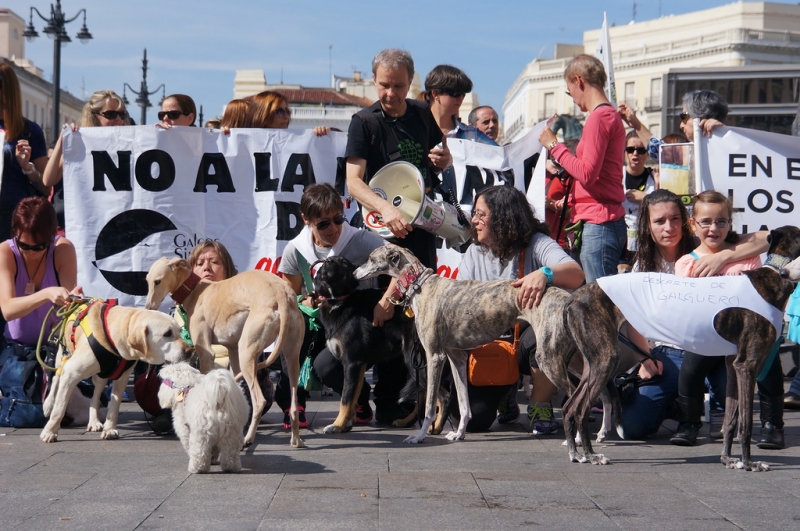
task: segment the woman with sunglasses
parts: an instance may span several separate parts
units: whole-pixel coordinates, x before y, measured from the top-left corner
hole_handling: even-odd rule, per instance
[[[77,131],[80,127],[104,127],[130,125],[130,118],[125,105],[121,97],[111,90],[104,90],[93,93],[82,110],[80,125],[71,124],[73,131]],[[63,157],[62,134],[56,144],[44,172],[43,181],[44,186],[53,186],[62,180],[63,172]]]
[[[274,91],[264,91],[255,95],[250,98],[250,104],[246,120],[242,127],[259,128],[287,129],[291,121],[291,112],[288,99],[283,95]],[[322,126],[314,127],[315,136],[324,136],[328,134],[330,128]]]
[[[161,111],[157,113],[159,121],[156,125],[164,129],[168,129],[174,126],[195,126],[195,121],[197,114],[195,103],[191,97],[183,94],[174,94],[166,97],[162,102]]]
[[[457,115],[467,93],[471,92],[473,85],[472,81],[462,70],[450,65],[438,65],[425,78],[425,91],[420,94],[421,98],[427,101],[436,122],[444,135],[448,137],[471,140],[492,145],[497,145],[494,141],[473,126],[462,123]]]
[[[624,183],[626,200],[622,203],[625,210],[625,220],[627,228],[627,256],[624,262],[632,265],[632,257],[636,250],[638,214],[641,203],[644,198],[656,189],[656,185],[652,169],[645,166],[647,159],[647,150],[644,144],[635,131],[630,131],[626,136],[625,159],[625,179]]]
[[[576,105],[584,112],[588,112],[581,139],[576,150],[576,155],[572,155],[549,128],[544,128],[539,137],[539,142],[548,149],[553,159],[574,178],[574,192],[572,196],[573,220],[582,222],[580,260],[588,284],[601,277],[616,274],[620,261],[626,253],[626,226],[624,218],[625,211],[622,205],[625,198],[624,191],[620,185],[620,169],[624,163],[625,131],[621,118],[606,96],[604,89],[607,76],[602,63],[595,57],[583,54],[572,59],[565,69],[564,76],[568,92]]]
[[[43,322],[51,305],[63,306],[69,302],[71,295],[82,296],[82,289],[77,286],[77,260],[74,246],[70,241],[56,234],[56,214],[52,205],[43,197],[24,198],[14,210],[12,218],[12,238],[0,243],[0,309],[7,322],[4,333],[6,349],[33,349],[37,344]],[[59,318],[52,312],[45,328],[45,334],[48,334]]]
[[[0,63],[0,129],[6,130],[6,140],[4,144],[4,162],[0,195],[0,242],[11,235],[11,220],[14,209],[23,198],[35,195],[47,195],[50,189],[42,183],[42,177],[47,161],[47,149],[44,135],[39,125],[23,117],[19,81],[13,68],[5,63]]]
[[[301,198],[300,209],[304,227],[300,234],[287,244],[278,269],[297,295],[307,294],[302,271],[308,271],[308,264],[334,256],[342,256],[357,266],[364,264],[373,250],[384,245],[385,241],[373,231],[355,229],[345,221],[342,198],[332,185],[326,183],[307,186]],[[344,372],[341,362],[335,358],[325,346],[325,335],[323,330],[312,331],[309,321],[308,312],[304,311],[306,322],[306,332],[301,352],[301,363],[310,355],[314,361],[314,369],[322,382],[339,394],[343,390]],[[373,414],[369,403],[370,387],[365,378],[358,401],[355,424],[366,424],[372,420]],[[380,303],[374,309],[374,324],[379,327],[394,314],[394,306],[387,302],[395,287],[392,281]],[[288,422],[289,394],[282,403],[276,389],[276,400],[285,412]],[[361,282],[361,288],[377,288],[376,279]],[[305,422],[305,393],[302,399],[298,396],[302,406],[300,414],[301,424]],[[381,400],[381,389],[376,385],[376,402]],[[310,299],[304,299],[302,303],[308,307],[312,306]],[[390,398],[396,407],[397,396]],[[317,348],[310,349],[311,344]]]

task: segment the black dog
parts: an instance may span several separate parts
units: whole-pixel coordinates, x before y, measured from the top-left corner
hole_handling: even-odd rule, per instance
[[[360,394],[365,372],[368,365],[402,356],[408,361],[412,358],[415,340],[414,321],[397,308],[392,319],[386,321],[382,327],[373,327],[373,311],[385,291],[374,289],[359,290],[359,281],[352,275],[356,267],[343,257],[336,256],[325,260],[316,275],[314,282],[321,320],[326,333],[327,346],[333,355],[342,362],[344,370],[344,380],[339,413],[333,424],[325,427],[324,433],[340,433],[348,431],[352,428],[357,399]]]

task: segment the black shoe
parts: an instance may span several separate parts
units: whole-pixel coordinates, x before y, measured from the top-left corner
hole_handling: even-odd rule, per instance
[[[757,448],[764,449],[776,450],[785,448],[784,432],[783,428],[776,428],[771,422],[765,422],[761,429],[761,436],[757,443]]]
[[[674,445],[683,446],[695,446],[698,433],[701,425],[692,423],[680,423],[677,431],[670,439],[670,443]]]
[[[165,410],[165,412],[153,419],[151,426],[156,435],[163,436],[174,434],[172,419],[171,410]]]

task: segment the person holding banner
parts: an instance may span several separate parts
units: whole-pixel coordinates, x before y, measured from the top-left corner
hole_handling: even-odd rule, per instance
[[[291,120],[291,110],[289,106],[289,100],[283,95],[275,91],[264,91],[251,97],[249,101],[249,107],[247,117],[243,127],[285,129],[289,127]],[[328,134],[330,128],[323,126],[318,126],[314,128],[315,136],[324,136]]]
[[[572,59],[565,70],[565,77],[569,94],[582,111],[589,113],[574,156],[549,128],[544,128],[539,138],[539,143],[548,148],[553,159],[575,179],[573,202],[573,221],[583,221],[581,240],[580,259],[588,283],[604,276],[616,274],[618,265],[626,249],[626,229],[623,204],[625,197],[621,184],[624,161],[625,131],[621,118],[603,91],[607,77],[602,62],[593,56],[582,54]]]
[[[378,53],[372,61],[373,78],[379,100],[369,107],[355,114],[349,126],[346,150],[346,181],[349,192],[359,203],[381,216],[382,221],[397,238],[396,243],[410,250],[427,267],[436,270],[436,237],[425,230],[414,230],[401,212],[388,201],[374,193],[367,183],[382,168],[391,162],[403,160],[416,166],[421,173],[427,193],[432,194],[438,183],[435,175],[451,165],[453,161],[444,137],[427,104],[406,98],[414,75],[414,62],[409,53],[403,50],[387,49]],[[391,421],[404,416],[397,406],[397,398],[406,380],[407,371],[402,360],[394,360],[376,365],[382,397],[375,389],[376,418],[380,421]],[[383,311],[393,312],[386,300]]]
[[[163,100],[161,106],[161,110],[158,114],[159,122],[155,125],[164,129],[168,129],[174,126],[195,126],[195,120],[197,112],[195,103],[192,98],[184,94],[172,94]]]
[[[250,100],[246,99],[233,99],[226,106],[220,123],[220,127],[223,131],[238,128],[245,127],[250,105]]]
[[[301,199],[300,209],[304,227],[300,234],[286,245],[278,270],[298,296],[305,290],[307,296],[314,286],[307,286],[304,277],[310,273],[309,264],[335,256],[342,256],[357,266],[364,264],[373,250],[384,245],[385,241],[374,232],[351,227],[345,220],[342,198],[332,185],[325,183],[306,186]],[[312,358],[314,369],[322,382],[341,395],[344,382],[344,372],[342,362],[335,358],[325,344],[325,333],[318,318],[311,318],[304,310],[306,330],[301,351],[301,364],[308,356]],[[369,402],[371,387],[364,378],[354,420],[357,425],[369,423],[374,416]],[[380,304],[374,308],[374,325],[379,326],[392,315],[395,307],[387,302],[395,289],[392,281],[381,302],[389,305],[389,312]],[[377,279],[363,281],[361,287],[377,287]],[[276,400],[288,415],[288,402],[282,404],[277,393]],[[307,297],[301,301],[307,307],[312,307],[312,302]]]
[[[11,236],[11,223],[13,211],[22,199],[32,196],[43,196],[49,194],[49,187],[42,182],[42,177],[47,161],[47,148],[44,135],[39,125],[23,117],[19,81],[13,68],[4,62],[0,62],[0,129],[5,129],[4,158],[2,185],[0,192],[0,242]]]
[[[546,288],[551,285],[566,289],[575,289],[583,283],[585,276],[580,266],[550,237],[548,227],[536,218],[524,194],[513,186],[497,185],[483,190],[476,196],[472,219],[473,245],[468,248],[459,267],[458,280],[473,280],[490,281],[502,279],[516,279],[513,285],[520,287],[518,299],[520,305],[528,309],[538,305]],[[533,390],[528,410],[530,427],[534,435],[548,435],[556,432],[558,427],[554,417],[551,398],[556,388],[539,368],[535,359],[536,339],[532,327],[525,327],[521,334],[517,354],[521,374],[532,373]],[[467,426],[467,431],[482,431],[488,429],[494,420],[499,405],[510,407],[499,416],[498,421],[513,422],[520,413],[515,401],[505,405],[508,392],[516,394],[516,384],[511,390],[506,386],[474,386],[469,384],[470,409],[473,415]],[[519,278],[519,259],[524,249],[524,276]]]
[[[83,108],[79,126],[72,124],[73,131],[77,131],[81,127],[104,127],[130,125],[130,118],[123,100],[112,90],[102,90],[93,93]],[[45,186],[53,186],[62,180],[63,174],[63,156],[62,135],[60,135],[50,158],[47,162],[42,181]]]

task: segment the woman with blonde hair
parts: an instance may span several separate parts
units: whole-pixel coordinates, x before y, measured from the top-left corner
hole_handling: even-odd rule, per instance
[[[48,195],[49,189],[41,183],[47,160],[47,148],[44,135],[39,125],[23,117],[19,82],[13,67],[4,62],[0,62],[0,128],[5,129],[4,162],[0,195],[0,242],[11,236],[11,220],[13,211],[22,199],[35,195]]]
[[[83,108],[79,125],[72,124],[73,131],[77,131],[81,127],[102,127],[130,125],[130,118],[125,105],[121,97],[111,90],[102,90],[93,93]],[[43,174],[43,184],[48,187],[53,186],[61,181],[63,174],[63,150],[62,141],[63,135],[60,135]]]

